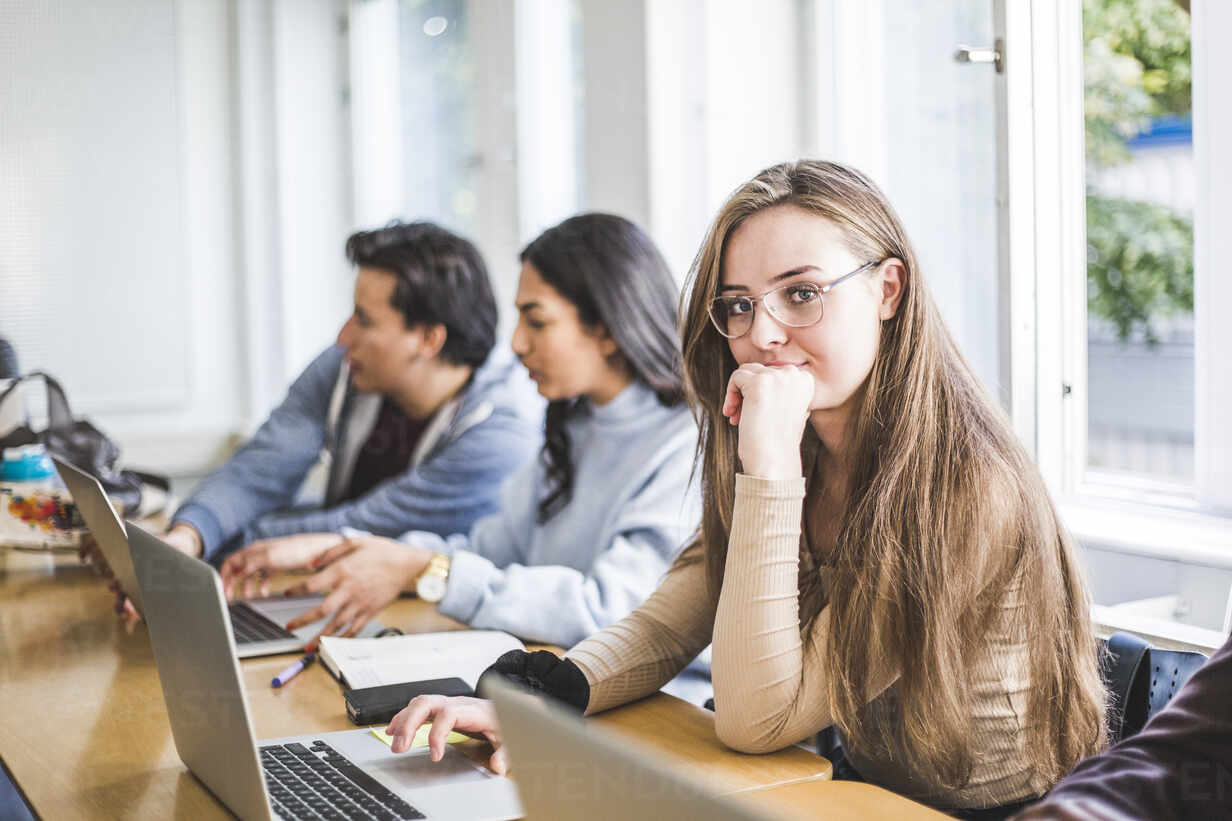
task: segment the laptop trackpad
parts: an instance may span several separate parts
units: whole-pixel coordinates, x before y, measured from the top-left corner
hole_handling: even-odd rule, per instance
[[[466,781],[485,782],[491,779],[491,775],[480,769],[462,754],[449,749],[440,762],[433,762],[426,752],[382,758],[364,762],[363,768],[381,776],[386,783],[395,784],[402,789],[422,790],[445,785],[453,786]]]
[[[365,762],[363,767],[381,780],[393,786],[413,805],[433,819],[464,819],[519,818],[523,816],[515,784],[508,779],[496,776],[474,764],[461,753],[449,748],[441,761],[433,764],[426,751]]]

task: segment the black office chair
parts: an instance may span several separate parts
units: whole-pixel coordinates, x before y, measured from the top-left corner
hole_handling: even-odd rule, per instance
[[[1203,653],[1155,648],[1139,637],[1128,633],[1117,632],[1101,643],[1101,672],[1110,694],[1109,714],[1110,742],[1115,743],[1140,731],[1150,718],[1164,708],[1175,694],[1208,659]]]
[[[1200,652],[1169,650],[1154,647],[1140,637],[1119,631],[1106,640],[1100,640],[1101,673],[1110,694],[1109,714],[1110,744],[1139,732],[1151,717],[1163,709],[1188,680],[1208,659]],[[846,759],[836,728],[832,726],[820,731],[816,737],[817,752],[838,765]]]

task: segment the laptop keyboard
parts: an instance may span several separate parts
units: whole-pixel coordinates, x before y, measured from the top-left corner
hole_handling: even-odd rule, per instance
[[[421,819],[426,817],[320,739],[309,746],[299,743],[260,747],[261,760],[273,808],[278,815],[286,819]]]
[[[296,638],[293,634],[256,611],[242,601],[228,605],[233,631],[237,644],[252,643],[273,640]]]

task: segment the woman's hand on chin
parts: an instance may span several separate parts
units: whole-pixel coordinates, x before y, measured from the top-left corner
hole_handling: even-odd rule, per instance
[[[793,365],[769,366],[756,363],[745,363],[730,376],[722,411],[732,424],[738,425],[738,453],[744,473],[768,479],[797,478],[801,476],[800,445],[814,391],[814,381],[810,371]]]

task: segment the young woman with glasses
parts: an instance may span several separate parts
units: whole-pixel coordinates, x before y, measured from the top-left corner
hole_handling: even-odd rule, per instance
[[[533,683],[592,714],[652,693],[712,641],[716,733],[730,747],[752,753],[781,749],[835,725],[845,745],[849,773],[942,809],[976,817],[999,817],[1043,793],[1079,760],[1101,748],[1104,706],[1086,593],[1072,542],[1060,524],[1040,476],[1001,412],[960,355],[929,294],[904,228],[882,193],[862,174],[838,164],[803,160],[767,169],[733,193],[716,218],[696,261],[683,323],[683,351],[691,402],[700,420],[704,509],[700,534],[649,600],[626,619],[571,649],[562,661],[516,654],[498,661],[497,670]],[[427,698],[414,701],[391,724],[399,751],[424,719],[500,737],[486,702]]]

